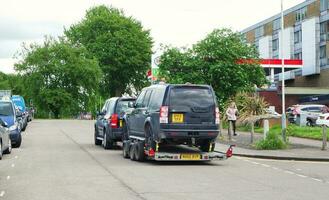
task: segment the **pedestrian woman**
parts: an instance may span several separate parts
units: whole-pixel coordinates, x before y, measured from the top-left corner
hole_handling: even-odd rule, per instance
[[[232,123],[233,129],[233,135],[236,136],[237,136],[236,131],[236,123],[238,112],[238,110],[236,106],[235,102],[231,102],[229,106],[226,111],[226,113],[228,120],[229,123]],[[229,130],[227,131],[230,131],[230,127],[229,125]]]

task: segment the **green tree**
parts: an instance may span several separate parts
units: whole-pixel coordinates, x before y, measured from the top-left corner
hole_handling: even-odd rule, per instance
[[[96,57],[103,72],[103,76],[101,84],[100,91],[103,97],[113,96],[117,96],[126,92],[130,93],[132,85],[137,89],[141,88],[147,83],[146,72],[150,67],[152,50],[151,52],[152,42],[149,31],[143,29],[141,23],[131,17],[126,17],[122,11],[111,7],[102,6],[92,8],[88,10],[84,19],[78,23],[65,30],[65,35],[76,44],[85,46],[92,55]]]
[[[244,42],[240,33],[234,32],[228,29],[218,29],[220,30],[215,30],[191,48],[185,49],[167,47],[160,59],[159,72],[160,76],[172,83],[182,83],[189,82],[197,84],[207,84],[212,85],[216,93],[217,97],[222,109],[223,109],[224,104],[229,98],[234,96],[239,92],[253,90],[255,86],[262,86],[266,81],[264,70],[256,63],[237,64],[237,61],[241,59],[258,59],[258,54],[254,47],[249,45]]]
[[[20,55],[21,59],[15,66],[15,68],[23,78],[24,89],[26,94],[33,99],[33,103],[37,108],[37,112],[45,115],[49,112],[52,112],[55,118],[66,116],[71,116],[85,110],[90,110],[90,100],[97,95],[98,87],[101,76],[101,72],[97,60],[92,57],[84,47],[72,44],[62,38],[56,40],[52,38],[46,38],[42,45],[34,44],[24,48]]]

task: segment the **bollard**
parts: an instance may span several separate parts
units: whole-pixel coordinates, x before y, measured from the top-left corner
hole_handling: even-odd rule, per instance
[[[232,139],[232,121],[229,121],[229,125],[228,132],[229,141],[233,140]]]
[[[269,120],[268,119],[264,119],[263,122],[263,136],[265,140],[266,138],[266,137],[269,131]]]
[[[327,126],[326,125],[322,125],[322,135],[323,137],[322,150],[327,150]]]
[[[254,122],[251,122],[251,138],[250,142],[253,143],[254,139]]]

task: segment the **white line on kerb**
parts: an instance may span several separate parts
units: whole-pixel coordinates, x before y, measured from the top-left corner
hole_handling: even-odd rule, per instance
[[[15,167],[15,166],[14,162],[11,166],[11,167]]]
[[[10,178],[10,176],[7,176],[7,180],[11,179]]]
[[[311,179],[317,181],[319,182],[322,182],[322,180],[314,178]]]
[[[307,178],[307,176],[299,174],[295,174],[298,176],[303,178]]]
[[[0,193],[0,197],[3,197],[5,195],[5,191],[1,191]]]

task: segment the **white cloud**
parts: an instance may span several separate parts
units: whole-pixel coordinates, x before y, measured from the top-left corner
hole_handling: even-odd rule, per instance
[[[232,28],[235,30],[241,30],[253,24],[280,12],[280,0],[214,0],[55,0],[0,0],[0,58],[10,59],[15,52],[19,51],[22,42],[31,40],[40,41],[45,34],[56,35],[61,35],[64,26],[68,27],[71,23],[77,23],[85,15],[85,10],[93,6],[101,4],[112,5],[123,10],[128,15],[130,15],[142,22],[145,27],[150,30],[156,44],[163,43],[178,46],[183,46],[191,44],[201,39],[215,28],[226,27]],[[285,0],[285,9],[302,2],[304,0]],[[11,67],[10,63],[6,63]]]

